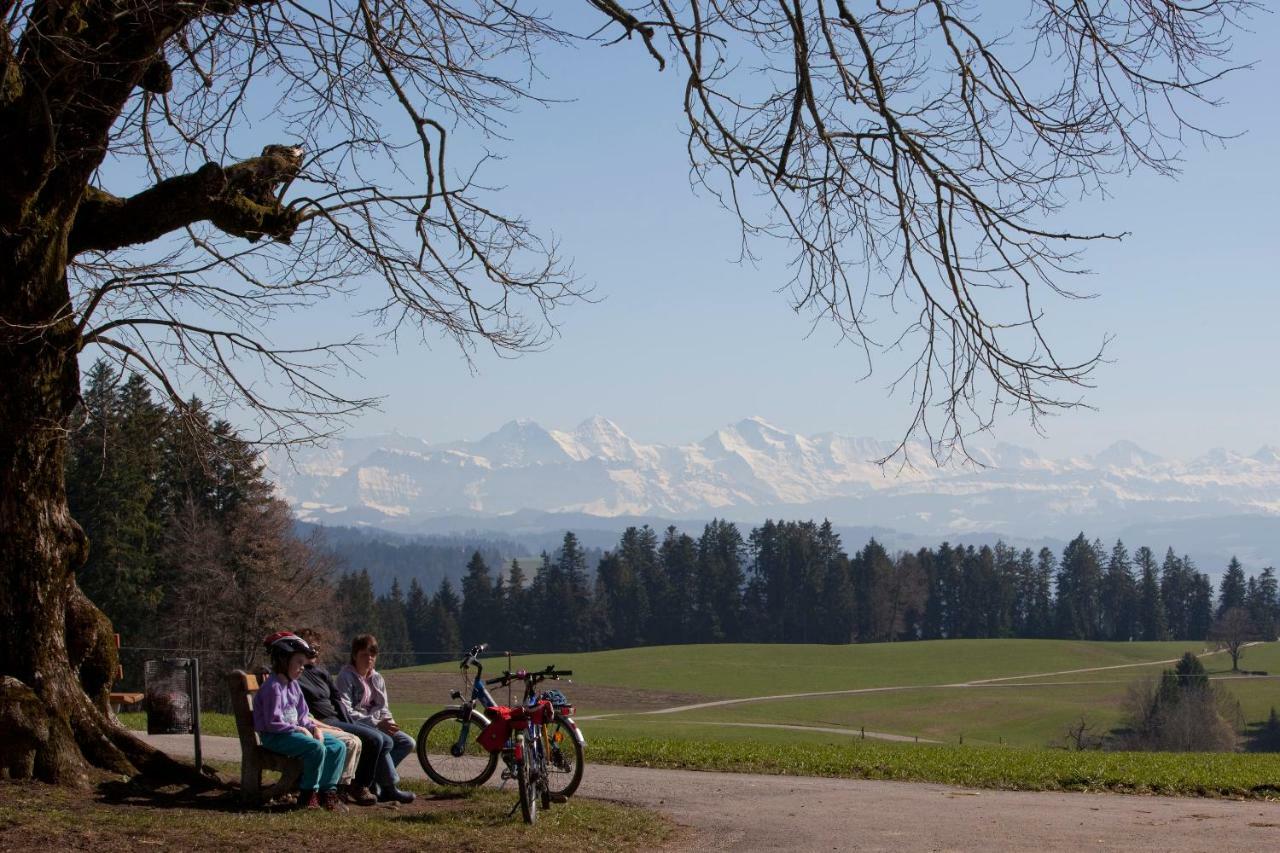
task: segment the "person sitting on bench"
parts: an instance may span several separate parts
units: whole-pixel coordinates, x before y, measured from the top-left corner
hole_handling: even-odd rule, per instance
[[[317,630],[301,629],[297,633],[310,647],[307,662],[300,677],[299,682],[311,714],[323,723],[358,739],[361,755],[347,792],[347,799],[358,805],[373,805],[378,801],[372,791],[375,784],[390,791],[396,789],[396,773],[390,757],[393,742],[391,737],[371,726],[355,722],[342,703],[338,689],[333,679],[325,669],[317,664],[320,651],[320,640]]]
[[[253,704],[254,725],[263,747],[274,752],[300,759],[303,765],[298,806],[302,808],[336,811],[345,809],[338,798],[336,788],[345,763],[346,749],[342,742],[321,729],[310,715],[298,681],[303,669],[309,648],[305,642],[290,632],[279,632],[268,637],[264,643],[270,652],[272,675],[261,685]]]
[[[415,750],[415,740],[398,727],[390,711],[385,683],[381,675],[375,668],[378,651],[377,641],[372,634],[362,634],[353,639],[350,662],[338,675],[338,692],[345,709],[355,722],[373,727],[390,739],[392,744],[389,754],[389,761],[394,776],[394,767]],[[379,799],[412,803],[415,794],[398,790],[394,787],[387,789],[379,782]]]

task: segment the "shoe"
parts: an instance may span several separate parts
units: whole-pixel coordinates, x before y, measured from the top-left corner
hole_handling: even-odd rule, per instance
[[[346,795],[348,802],[352,803],[359,806],[371,806],[377,804],[377,798],[367,787],[352,785],[347,788]]]
[[[308,792],[300,792],[297,808],[305,810],[316,810],[322,808],[318,792],[313,790]]]
[[[320,796],[320,801],[322,806],[326,811],[335,812],[347,812],[349,809],[340,799],[335,790],[326,790]]]
[[[377,799],[381,802],[394,802],[404,804],[409,804],[415,801],[416,796],[413,792],[405,791],[395,788],[390,788],[382,791]]]

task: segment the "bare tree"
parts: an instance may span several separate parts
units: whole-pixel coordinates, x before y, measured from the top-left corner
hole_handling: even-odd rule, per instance
[[[1259,637],[1259,633],[1247,609],[1242,607],[1231,607],[1216,619],[1210,629],[1209,639],[1216,643],[1218,649],[1227,651],[1232,660],[1232,672],[1239,671],[1238,663],[1245,646]]]
[[[1097,749],[1102,745],[1102,739],[1097,733],[1095,723],[1089,720],[1083,712],[1078,719],[1068,724],[1064,730],[1063,743],[1068,750],[1077,751],[1083,751]]]
[[[1066,195],[1096,189],[1105,175],[1141,166],[1170,173],[1184,135],[1211,136],[1185,110],[1211,101],[1210,85],[1229,69],[1230,27],[1254,5],[1248,0],[1210,0],[1197,4],[1033,0],[1023,22],[992,27],[961,0],[852,4],[842,0],[588,0],[579,8],[604,29],[576,34],[582,21],[556,3],[556,19],[504,0],[148,0],[0,0],[0,149],[7,157],[0,190],[0,475],[2,667],[0,764],[13,776],[75,782],[90,762],[123,772],[163,761],[112,724],[104,712],[114,658],[108,624],[74,584],[88,543],[67,511],[61,476],[66,424],[78,397],[78,355],[93,346],[148,374],[176,403],[194,379],[214,405],[237,402],[258,414],[262,438],[276,442],[319,433],[370,402],[333,392],[329,379],[365,345],[358,335],[339,342],[272,342],[272,318],[347,292],[382,287],[370,320],[387,335],[414,333],[512,353],[546,342],[554,307],[581,294],[555,246],[494,205],[474,164],[454,165],[445,148],[456,132],[497,137],[505,110],[540,95],[529,90],[541,52],[580,42],[637,38],[656,63],[682,75],[692,175],[740,219],[746,256],[759,238],[778,238],[793,249],[794,305],[830,320],[870,358],[880,349],[908,352],[910,365],[900,377],[915,405],[904,435],[923,434],[943,459],[1007,405],[1039,416],[1075,404],[1100,354],[1059,358],[1041,324],[1043,297],[1069,296],[1079,245],[1104,235],[1062,228],[1055,217]]]

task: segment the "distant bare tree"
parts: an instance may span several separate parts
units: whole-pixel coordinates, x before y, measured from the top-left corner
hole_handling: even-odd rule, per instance
[[[1231,607],[1216,619],[1211,627],[1209,639],[1216,643],[1218,649],[1227,651],[1232,660],[1232,672],[1239,672],[1238,663],[1247,644],[1259,638],[1260,634],[1247,609],[1243,607]]]
[[[1101,745],[1102,739],[1096,732],[1096,725],[1089,720],[1085,714],[1081,714],[1078,720],[1068,724],[1064,732],[1063,741],[1067,748],[1074,751],[1082,751],[1096,749]]]
[[[336,393],[328,380],[361,351],[362,339],[274,343],[267,331],[275,317],[370,285],[383,288],[370,320],[391,335],[410,332],[513,353],[546,341],[551,310],[581,294],[555,246],[494,204],[475,167],[445,156],[455,130],[497,136],[506,110],[530,100],[540,54],[576,42],[637,37],[661,70],[669,65],[685,79],[683,107],[694,179],[719,197],[741,223],[745,256],[760,238],[776,237],[792,249],[794,305],[826,319],[867,353],[902,350],[910,364],[898,378],[916,406],[902,437],[923,434],[940,460],[1009,405],[1039,416],[1075,404],[1100,356],[1059,357],[1042,323],[1041,297],[1067,296],[1079,246],[1106,235],[1059,226],[1056,215],[1066,196],[1099,188],[1105,175],[1138,167],[1171,173],[1184,137],[1214,138],[1187,109],[1213,101],[1209,86],[1230,69],[1230,31],[1251,0],[1211,0],[1191,5],[1145,0],[1032,0],[1021,24],[992,26],[962,0],[853,3],[835,0],[585,0],[603,30],[584,36],[559,2],[553,17],[509,0],[100,0],[0,0],[0,327],[0,614],[8,628],[0,642],[0,721],[11,734],[0,746],[0,763],[12,776],[81,781],[88,762],[125,773],[157,759],[104,713],[114,659],[110,627],[74,584],[88,543],[68,513],[62,483],[65,430],[79,394],[77,357],[93,346],[144,372],[178,404],[192,379],[213,405],[237,401],[258,414],[263,439],[278,441],[318,433],[370,402]]]

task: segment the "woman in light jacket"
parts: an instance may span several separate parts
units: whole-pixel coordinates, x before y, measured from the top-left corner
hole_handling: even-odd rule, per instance
[[[384,678],[375,669],[378,647],[375,637],[369,634],[362,634],[353,639],[350,661],[339,674],[337,684],[341,703],[354,722],[371,726],[391,738],[390,761],[394,767],[415,750],[415,740],[397,726],[390,711]],[[414,793],[400,790],[394,784],[399,779],[392,770],[392,785],[379,784],[379,799],[408,803],[413,801]]]

